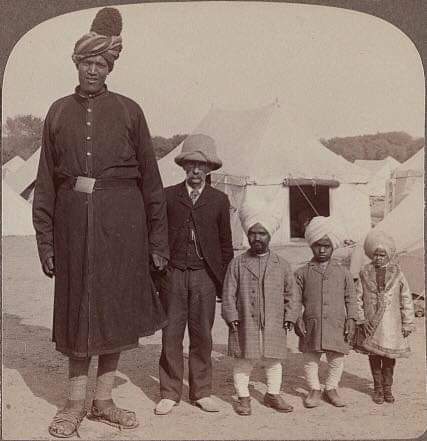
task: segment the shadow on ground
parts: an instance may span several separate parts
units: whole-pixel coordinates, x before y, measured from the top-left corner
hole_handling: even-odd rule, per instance
[[[3,363],[6,368],[17,370],[33,394],[58,408],[62,406],[67,395],[67,379],[68,373],[67,358],[55,350],[51,338],[51,330],[44,327],[24,324],[18,316],[7,314],[3,314]],[[158,363],[161,349],[161,344],[147,344],[133,350],[124,352],[121,357],[119,370],[155,404],[160,400]],[[232,359],[226,356],[227,348],[225,344],[216,344],[213,352],[218,355],[213,358],[213,394],[221,400],[233,406],[235,394],[232,377]],[[293,395],[302,398],[308,393],[303,373],[303,363],[302,354],[289,352],[284,364],[284,374],[282,388],[285,394]],[[372,381],[344,371],[341,383],[341,387],[352,389],[365,394],[370,394]],[[257,367],[252,371],[251,382],[265,384],[266,380],[263,368]],[[251,397],[262,403],[263,399],[263,391],[258,388],[251,387]],[[326,375],[327,363],[322,361],[320,367],[320,377],[324,379]],[[90,374],[91,379],[89,386],[93,389],[95,363],[92,363]],[[182,400],[188,402],[188,387],[184,384]],[[115,387],[126,382],[122,378],[116,377]],[[187,366],[184,373],[187,379]]]

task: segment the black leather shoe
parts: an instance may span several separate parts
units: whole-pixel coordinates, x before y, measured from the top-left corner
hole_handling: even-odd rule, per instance
[[[391,387],[384,387],[384,401],[388,403],[394,403],[395,401],[395,399],[392,393]]]
[[[285,402],[283,398],[278,394],[271,394],[267,393],[264,397],[264,405],[265,405],[274,409],[279,412],[284,413],[288,413],[293,411],[293,406]]]
[[[373,401],[377,404],[383,404],[384,402],[384,393],[382,388],[375,388],[374,391],[373,398],[372,396]]]
[[[235,406],[235,410],[237,414],[243,416],[247,416],[251,415],[251,408],[250,397],[240,397],[239,396],[237,405]]]
[[[321,390],[311,390],[307,396],[304,400],[304,406],[307,408],[313,408],[319,406],[321,397]]]

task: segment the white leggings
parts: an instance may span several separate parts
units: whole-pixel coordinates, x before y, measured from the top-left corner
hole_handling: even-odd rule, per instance
[[[255,365],[259,364],[264,367],[267,379],[267,392],[275,395],[280,393],[282,378],[282,365],[280,360],[270,358],[254,359],[236,358],[234,362],[233,371],[233,376],[234,386],[238,397],[249,397],[249,390],[248,388],[250,375]]]
[[[328,372],[325,384],[325,390],[336,389],[341,378],[344,366],[344,356],[343,354],[331,351],[325,351],[328,364]],[[319,365],[322,353],[320,352],[308,352],[303,354],[304,360],[304,368],[306,380],[310,389],[313,390],[319,390],[321,389],[318,373]]]

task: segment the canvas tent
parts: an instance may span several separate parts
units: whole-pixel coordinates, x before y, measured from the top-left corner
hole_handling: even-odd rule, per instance
[[[385,210],[386,213],[390,212],[395,207],[410,193],[411,189],[415,184],[424,182],[424,149],[421,149],[414,155],[395,169],[391,177],[387,182],[386,187]]]
[[[19,169],[12,173],[7,174],[4,179],[11,189],[15,191],[18,195],[22,195],[26,198],[28,198],[31,191],[33,189],[36,178],[37,173],[40,154],[40,147]]]
[[[423,182],[418,182],[413,185],[409,194],[380,222],[375,226],[374,230],[380,230],[385,232],[394,238],[401,267],[407,278],[413,292],[421,293],[424,289],[424,190]]]
[[[390,178],[393,171],[400,163],[392,157],[388,156],[388,157],[382,160],[357,160],[353,163],[356,165],[367,170],[369,174],[369,182],[367,186],[367,190],[370,196],[384,196],[386,189],[386,182]]]
[[[31,235],[35,234],[32,223],[32,212],[31,205],[22,197],[9,187],[9,186],[3,179],[2,184],[2,236],[14,236]]]
[[[17,154],[16,156],[12,158],[2,166],[2,178],[5,178],[6,175],[16,172],[24,163],[25,165],[25,160],[19,156]]]
[[[282,215],[281,227],[273,238],[272,244],[277,245],[303,243],[297,225],[301,215],[305,213],[329,215],[340,219],[347,230],[348,236],[356,241],[362,238],[370,226],[369,196],[362,189],[367,183],[367,173],[329,150],[318,141],[282,106],[276,102],[259,108],[248,110],[225,110],[212,107],[193,132],[209,135],[215,140],[219,156],[223,162],[223,167],[212,174],[212,185],[226,193],[229,197],[231,204],[231,215],[234,247],[241,247],[246,242],[238,218],[238,210],[244,198],[259,195],[266,200],[281,207]],[[174,159],[182,148],[179,146],[159,161],[160,172],[165,186],[176,184],[184,179],[183,170],[175,164]]]

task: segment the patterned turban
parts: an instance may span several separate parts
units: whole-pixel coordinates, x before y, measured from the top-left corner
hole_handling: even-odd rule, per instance
[[[268,232],[271,238],[280,227],[282,219],[282,214],[283,204],[276,200],[274,201],[266,202],[262,195],[257,194],[255,195],[247,196],[242,204],[241,208],[239,210],[239,215],[242,227],[246,235],[251,227],[258,223],[262,225]]]
[[[334,249],[339,247],[343,239],[343,233],[338,223],[333,220],[329,217],[318,216],[313,218],[307,226],[305,232],[305,238],[310,246],[325,236],[327,236],[330,240]]]
[[[107,62],[110,72],[113,68],[115,60],[117,60],[122,49],[122,39],[120,35],[122,28],[122,19],[119,11],[114,8],[103,8],[97,14],[93,22],[89,33],[82,36],[75,45],[72,57],[73,62],[77,65],[85,58],[101,55]]]
[[[383,231],[374,229],[368,234],[364,242],[364,247],[365,253],[371,260],[375,252],[378,248],[384,249],[391,260],[396,252],[396,248],[394,239]]]

